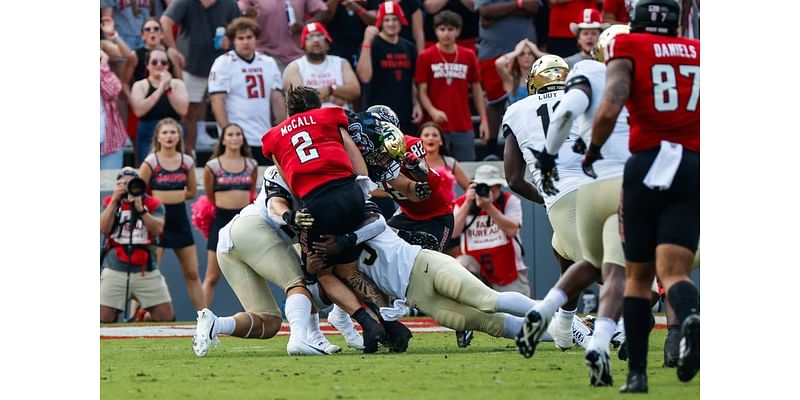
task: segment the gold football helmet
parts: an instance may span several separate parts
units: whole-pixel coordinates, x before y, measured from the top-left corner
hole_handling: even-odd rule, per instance
[[[386,154],[395,159],[402,159],[406,151],[405,139],[403,134],[398,127],[388,122],[377,120],[377,129],[383,150]]]
[[[559,90],[564,88],[566,78],[569,71],[568,64],[559,56],[549,54],[543,56],[535,61],[530,70],[527,82],[529,94],[543,93],[554,90]]]
[[[607,48],[613,38],[620,34],[626,34],[630,33],[630,25],[617,24],[611,26],[602,32],[599,37],[595,46],[592,50],[592,55],[595,60],[604,63],[607,59]]]

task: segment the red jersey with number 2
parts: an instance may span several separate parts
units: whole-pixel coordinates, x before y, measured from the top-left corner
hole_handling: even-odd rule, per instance
[[[394,189],[387,183],[383,181],[383,187],[389,189],[388,192],[400,206],[402,212],[410,219],[418,221],[426,221],[443,215],[452,214],[453,210],[451,202],[447,200],[448,191],[452,192],[452,188],[447,188],[442,177],[433,170],[429,170],[427,181],[433,194],[429,198],[418,202],[411,201]],[[422,160],[425,157],[426,153],[423,143],[419,138],[407,135],[405,135],[406,149]],[[401,168],[400,172],[407,177],[411,178],[410,174],[405,168]]]
[[[301,198],[325,183],[353,175],[354,170],[344,147],[339,127],[347,128],[348,120],[343,109],[336,107],[314,109],[291,116],[280,124],[270,129],[262,138],[262,153],[268,160],[274,155],[283,172],[292,192]]]
[[[626,105],[629,111],[630,138],[629,146],[631,153],[659,147],[661,140],[682,144],[685,149],[700,152],[699,126],[700,118],[700,40],[644,33],[633,33],[616,36],[607,49],[609,62],[614,59],[627,58],[633,62],[633,75],[630,94]]]

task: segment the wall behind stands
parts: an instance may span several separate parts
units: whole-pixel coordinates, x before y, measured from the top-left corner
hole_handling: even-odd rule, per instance
[[[525,253],[524,260],[529,269],[528,276],[532,291],[532,297],[542,299],[559,278],[559,269],[552,252],[551,243],[552,230],[543,207],[522,198],[523,216],[523,225],[521,233]],[[190,321],[195,319],[196,315],[187,294],[185,285],[177,259],[172,251],[167,251],[160,267],[169,287],[178,321]],[[218,315],[231,315],[243,309],[222,275],[216,289],[214,301],[210,308]],[[200,280],[205,276],[207,258],[206,239],[194,228],[193,233],[198,252]],[[101,172],[100,191],[100,200],[112,192],[117,170],[105,170]],[[471,177],[476,167],[485,164],[494,164],[503,172],[502,160],[498,162],[473,162],[461,163],[466,174]],[[270,285],[273,294],[282,308],[285,295],[275,285]],[[204,193],[202,185],[202,168],[198,168],[196,172],[198,179],[198,197]],[[699,270],[695,270],[692,277],[699,286]],[[191,215],[193,200],[187,203],[187,212]],[[260,167],[259,177],[263,175],[264,167]],[[103,237],[99,234],[101,246]],[[598,293],[597,287],[593,290]]]

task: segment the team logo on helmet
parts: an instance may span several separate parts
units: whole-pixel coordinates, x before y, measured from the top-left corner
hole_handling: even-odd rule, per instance
[[[385,121],[379,120],[377,123],[377,131],[384,152],[394,159],[399,159],[404,156],[406,149],[404,136],[397,126]]]
[[[396,126],[399,126],[399,119],[394,111],[390,107],[383,105],[374,105],[370,107],[365,111],[371,114],[377,119],[383,121],[388,122]]]
[[[545,92],[564,89],[566,77],[569,72],[569,66],[561,57],[554,55],[548,54],[536,60],[532,66],[529,72],[527,81],[529,94],[543,93]]]

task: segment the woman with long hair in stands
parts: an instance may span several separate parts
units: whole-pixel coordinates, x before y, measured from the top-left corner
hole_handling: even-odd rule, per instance
[[[156,255],[158,264],[161,265],[165,249],[172,249],[178,259],[190,299],[196,310],[200,310],[207,306],[201,286],[198,270],[198,257],[185,202],[195,197],[197,190],[196,176],[192,157],[183,153],[182,141],[178,122],[170,117],[158,121],[152,141],[152,150],[140,167],[139,175],[148,185],[148,191],[165,205],[166,211],[163,233],[159,239]]]
[[[510,52],[500,57],[495,60],[495,66],[498,73],[502,80],[504,89],[508,95],[508,103],[509,105],[528,96],[527,79],[529,71],[535,60],[546,54],[540,50],[534,43],[525,38],[518,42],[514,49]]]
[[[209,203],[215,206],[215,215],[208,235],[207,248],[208,253],[206,273],[202,283],[202,287],[206,302],[210,307],[213,302],[215,287],[219,279],[220,271],[216,256],[216,248],[218,240],[218,231],[236,216],[239,211],[250,203],[256,189],[258,168],[256,160],[252,156],[251,149],[245,140],[244,133],[241,127],[234,122],[224,127],[211,156],[204,168],[204,187]]]
[[[137,165],[143,161],[150,148],[151,143],[157,143],[153,140],[156,126],[166,117],[176,121],[183,117],[188,110],[189,102],[188,92],[183,81],[172,77],[168,69],[170,62],[166,52],[162,50],[152,50],[148,55],[146,68],[148,72],[146,77],[134,83],[131,92],[131,106],[134,113],[139,119],[136,137],[136,148],[135,161]]]
[[[449,200],[452,202],[456,197],[455,186],[456,184],[464,190],[468,188],[471,179],[465,174],[459,162],[454,158],[447,154],[443,133],[439,125],[432,121],[421,124],[419,131],[419,136],[423,143],[426,153],[425,159],[429,167],[451,182],[452,188],[452,196]],[[456,256],[460,245],[458,237],[450,239],[445,248],[444,252],[452,256]]]

